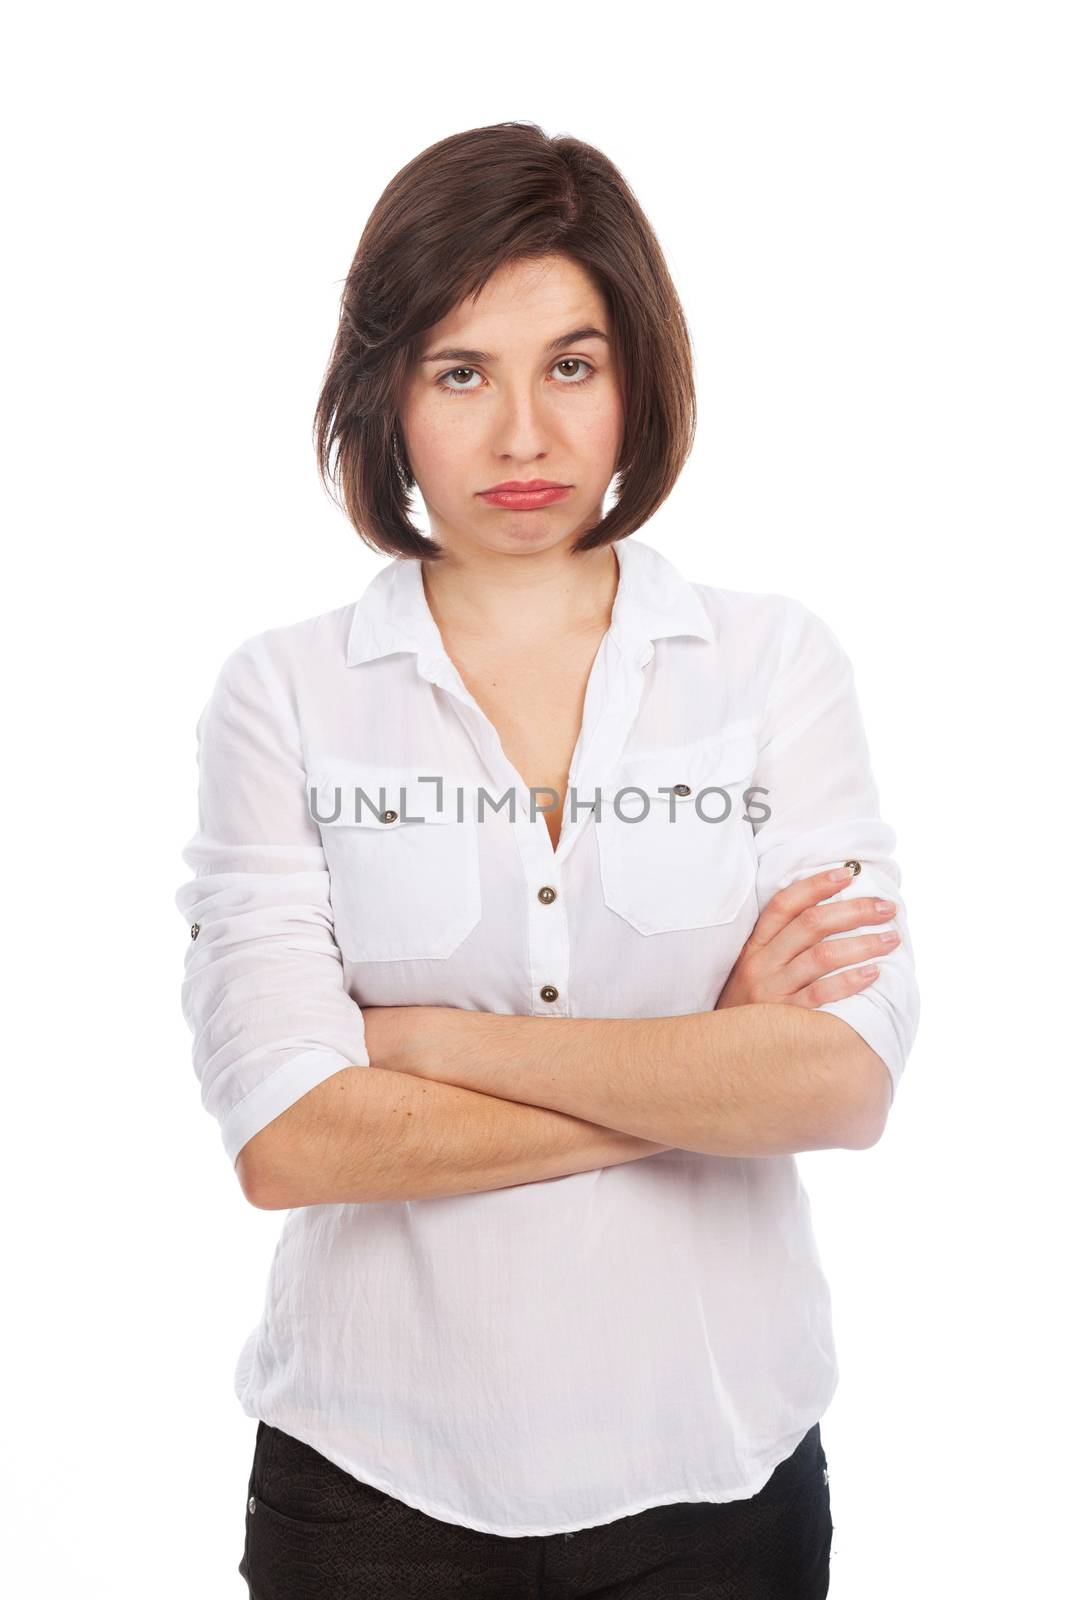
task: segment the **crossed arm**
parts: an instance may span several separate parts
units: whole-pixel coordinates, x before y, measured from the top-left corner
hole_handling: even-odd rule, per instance
[[[365,1013],[370,1066],[343,1069],[318,1085],[244,1146],[235,1165],[247,1199],[262,1208],[426,1198],[478,1192],[616,1165],[675,1147],[725,1155],[769,1155],[817,1148],[866,1148],[879,1137],[889,1092],[885,1065],[841,1018],[788,1005],[755,1004],[714,1012],[646,1019],[549,1019],[432,1007],[371,1008]]]
[[[372,1066],[557,1111],[663,1145],[719,1155],[771,1155],[837,1146],[855,1148],[875,1142],[886,1108],[886,1070],[860,1036],[837,1016],[783,1004],[754,1004],[707,1012],[642,1019],[543,1018],[436,1007],[376,1008],[365,1017]]]
[[[442,1007],[370,1007],[363,1011],[368,1067],[344,1068],[312,1089],[240,1150],[236,1165],[247,1198],[264,1208],[465,1193],[566,1175],[675,1148],[726,1156],[769,1156],[823,1148],[869,1148],[883,1133],[892,1085],[885,1063],[847,1021],[816,1006],[869,986],[869,968],[839,965],[880,951],[881,934],[834,941],[823,937],[883,918],[881,903],[869,897],[820,903],[833,887],[826,874],[818,874],[780,891],[766,907],[713,1011],[640,1019],[547,1018]]]

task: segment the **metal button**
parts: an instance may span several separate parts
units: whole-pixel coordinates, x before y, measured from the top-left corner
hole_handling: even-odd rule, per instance
[[[538,892],[537,897],[540,902],[545,905],[550,904],[557,898],[557,892],[552,886],[542,886]]]
[[[549,984],[542,987],[540,991],[540,997],[545,1001],[549,1003],[553,1002],[558,998],[559,992],[555,986]]]
[[[398,814],[395,810],[387,809],[381,815],[381,820],[387,823],[392,823],[398,819]]]
[[[248,1510],[251,1514],[255,1512],[256,1508],[256,1501],[255,1497],[251,1495],[248,1501]]]
[[[851,859],[844,862],[843,865],[846,868],[852,869],[854,876],[859,875],[862,869],[860,861]]]
[[[683,796],[687,796],[692,793],[691,786],[683,782],[673,785],[673,791],[676,795]]]
[[[196,939],[200,931],[200,923],[195,922],[191,925],[190,932],[191,939]]]

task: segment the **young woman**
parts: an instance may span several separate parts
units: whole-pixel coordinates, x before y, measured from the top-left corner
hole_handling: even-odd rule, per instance
[[[351,268],[315,423],[320,465],[361,538],[391,558],[353,605],[245,640],[229,655],[199,722],[200,826],[184,855],[195,875],[176,894],[191,931],[183,996],[202,1093],[250,1203],[287,1212],[261,1317],[237,1363],[236,1394],[258,1424],[240,1569],[254,1597],[613,1595],[825,1596],[833,1525],[819,1422],[838,1384],[828,1294],[793,1153],[876,1143],[916,1030],[918,1003],[892,831],[881,818],[849,662],[826,623],[792,598],[692,583],[637,533],[670,492],[694,438],[694,393],[687,327],[657,241],[624,179],[597,149],[509,122],[444,139],[406,165],[376,204]],[[427,508],[431,538],[407,519],[415,487]]]

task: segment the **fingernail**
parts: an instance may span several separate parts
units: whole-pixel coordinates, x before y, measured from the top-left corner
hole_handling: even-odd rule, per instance
[[[827,877],[828,881],[835,882],[840,882],[845,881],[854,876],[852,869],[842,868],[838,868],[828,872]]]
[[[895,910],[895,906],[894,902],[883,899],[877,899],[875,903],[876,910],[885,913]]]

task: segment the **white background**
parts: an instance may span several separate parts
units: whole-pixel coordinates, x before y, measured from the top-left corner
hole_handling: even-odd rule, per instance
[[[796,595],[829,622],[854,661],[884,814],[895,828],[922,991],[922,1025],[883,1140],[871,1150],[800,1157],[834,1303],[842,1385],[821,1426],[831,1474],[833,1600],[1055,1594],[1068,1579],[1069,1325],[1067,685],[1071,328],[1069,10],[1061,5],[981,3],[399,7],[237,5],[25,7],[5,24],[3,313],[8,819],[5,830],[6,1060],[5,1587],[17,1592],[239,1598],[245,1492],[255,1430],[230,1389],[235,1358],[255,1322],[281,1217],[246,1205],[198,1096],[178,994],[188,929],[173,900],[196,817],[194,724],[224,657],[244,637],[353,600],[380,567],[317,482],[309,433],[344,276],[371,205],[402,164],[445,134],[513,117],[594,142],[621,168],[654,223],[685,306],[696,350],[701,422],[694,453],[671,499],[641,534],[695,581]]]

